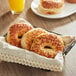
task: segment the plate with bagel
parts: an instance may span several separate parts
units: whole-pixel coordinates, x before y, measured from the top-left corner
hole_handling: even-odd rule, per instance
[[[63,70],[64,62],[64,56],[67,55],[67,54],[75,44],[76,42],[76,37],[74,36],[62,35],[55,33],[51,31],[52,32],[48,32],[47,30],[40,28],[37,27],[37,28],[33,26],[28,22],[25,20],[21,18],[18,19],[14,22],[12,23],[8,29],[8,31],[6,35],[2,36],[0,36],[0,60],[3,61],[12,62],[28,66],[36,67],[37,68],[49,70],[54,71],[61,71]]]
[[[37,15],[42,17],[55,19],[58,18],[56,19],[61,18],[63,18],[73,14],[76,13],[76,2],[72,1],[74,2],[70,2],[70,0],[65,1],[63,0],[33,0],[31,4],[31,8],[33,12]]]

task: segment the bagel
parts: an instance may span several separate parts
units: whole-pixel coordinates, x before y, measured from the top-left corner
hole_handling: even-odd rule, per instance
[[[48,32],[43,29],[39,28],[35,28],[31,30],[24,34],[21,40],[21,44],[24,49],[30,50],[32,44],[34,39],[39,35],[42,33],[44,33]]]
[[[62,8],[63,10],[64,4],[64,0],[40,0],[40,6],[39,4],[38,10],[40,13],[47,14],[56,14],[60,12],[61,12]]]
[[[24,33],[25,33],[32,29],[34,27],[31,25],[29,25],[25,23],[24,24],[22,23],[17,23],[19,24],[15,24],[11,25],[9,29],[7,34],[6,41],[11,44],[18,47],[21,47],[21,39]]]
[[[62,51],[63,53],[64,48],[64,44],[62,38],[59,36],[55,34],[49,33],[43,33],[39,35],[38,35],[34,40],[31,47],[31,51],[32,51],[40,55],[50,58],[54,58],[59,51]]]

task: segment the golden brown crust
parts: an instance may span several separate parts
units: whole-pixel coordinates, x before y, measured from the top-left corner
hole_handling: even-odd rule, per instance
[[[45,33],[46,31],[40,28],[35,28],[33,29],[28,32],[24,34],[21,40],[21,44],[24,49],[26,49],[30,50],[32,44],[34,39],[39,35],[42,33]]]
[[[46,14],[56,14],[60,12],[61,12],[62,8],[63,10],[64,4],[64,0],[41,0],[40,4],[38,8],[38,11],[43,13]]]
[[[72,3],[76,3],[76,0],[65,0],[68,2]]]
[[[27,24],[15,24],[13,25],[12,25],[9,29],[6,40],[7,40],[7,42],[15,46],[20,47],[21,47],[21,38],[20,38],[23,34],[27,32],[33,28],[32,26],[28,26]]]
[[[33,42],[31,47],[31,51],[32,51],[40,55],[50,58],[54,58],[59,51],[63,51],[64,49],[64,44],[61,37],[54,34],[50,34],[44,33],[42,34],[41,34],[35,38]]]
[[[42,3],[41,3],[44,8],[50,9],[55,8],[59,8],[63,6],[63,0],[61,0],[57,2],[57,0],[55,3],[55,0],[42,0]]]

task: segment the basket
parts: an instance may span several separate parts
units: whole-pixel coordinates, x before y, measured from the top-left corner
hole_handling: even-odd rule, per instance
[[[37,54],[33,52],[29,51],[25,49],[20,48],[13,46],[6,42],[5,37],[4,36],[0,36],[0,60],[3,61],[16,63],[24,65],[38,68],[43,69],[54,71],[62,71],[64,66],[64,55],[66,55],[71,49],[75,44],[76,42],[76,40],[73,40],[71,44],[70,42],[70,46],[69,44],[68,47],[65,48],[64,52],[60,52],[56,55],[54,59],[45,57]],[[18,20],[22,22],[24,21]]]

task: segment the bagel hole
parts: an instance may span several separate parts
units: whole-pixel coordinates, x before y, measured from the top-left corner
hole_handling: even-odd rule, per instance
[[[17,37],[20,39],[22,38],[22,35]]]
[[[43,48],[48,49],[53,49],[49,46],[46,46]]]

